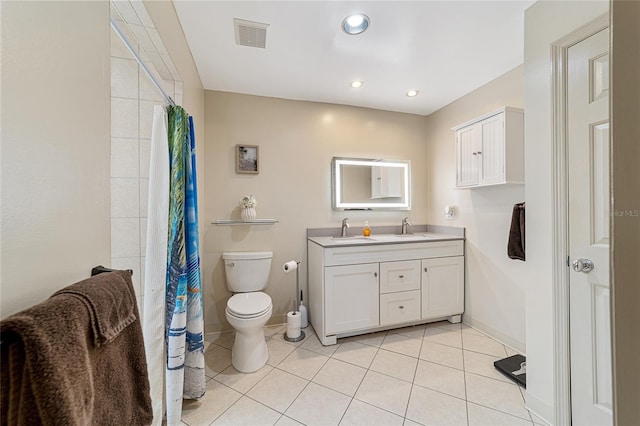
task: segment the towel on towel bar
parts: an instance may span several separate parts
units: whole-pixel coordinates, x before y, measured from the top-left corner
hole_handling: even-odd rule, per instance
[[[507,250],[509,258],[525,261],[525,202],[513,205],[512,219],[509,234]]]
[[[124,270],[98,275],[70,286],[56,293],[46,301],[0,321],[1,361],[0,424],[97,425],[111,425],[115,424],[140,425],[150,424],[152,418],[148,376],[140,321],[130,274]]]

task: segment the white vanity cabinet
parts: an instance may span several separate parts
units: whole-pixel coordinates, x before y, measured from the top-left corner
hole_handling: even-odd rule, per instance
[[[462,312],[464,309],[464,256],[456,256],[454,257],[449,257],[426,259],[422,259],[422,271],[421,318],[425,319],[438,318],[448,315],[452,312]]]
[[[327,333],[340,333],[351,330],[378,326],[379,312],[378,294],[379,290],[378,263],[368,263],[364,264],[326,267],[325,269],[326,329]]]
[[[317,243],[324,238],[308,239],[308,273],[310,321],[324,346],[334,344],[338,338],[375,331],[445,319],[458,323],[464,308],[464,250],[462,237],[419,242],[375,243],[332,244],[330,238],[324,237],[326,244]]]
[[[504,107],[498,110],[457,126],[452,129],[455,133],[456,151],[456,187],[474,187],[513,183],[524,183],[524,110],[508,107]]]

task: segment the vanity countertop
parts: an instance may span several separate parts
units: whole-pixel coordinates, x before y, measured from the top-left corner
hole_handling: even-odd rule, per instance
[[[373,234],[369,237],[357,236],[344,237],[326,236],[309,237],[308,240],[321,246],[326,248],[335,247],[343,247],[365,245],[400,244],[461,240],[466,239],[462,236],[429,232],[420,232],[417,233],[401,235],[397,234]]]

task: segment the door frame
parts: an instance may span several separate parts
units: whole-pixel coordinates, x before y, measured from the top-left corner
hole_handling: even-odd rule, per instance
[[[553,214],[552,226],[553,254],[553,286],[554,362],[554,398],[556,402],[554,409],[554,424],[571,425],[571,402],[570,383],[571,364],[570,360],[569,283],[569,271],[568,266],[569,256],[568,176],[567,133],[567,84],[568,48],[611,26],[608,12],[561,38],[551,45],[552,81],[552,110]]]

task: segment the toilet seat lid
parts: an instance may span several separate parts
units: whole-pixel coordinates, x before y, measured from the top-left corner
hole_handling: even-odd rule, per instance
[[[227,309],[233,314],[242,317],[253,316],[261,314],[270,308],[272,300],[268,294],[261,292],[252,292],[248,293],[240,293],[236,294],[229,299],[227,303]]]

